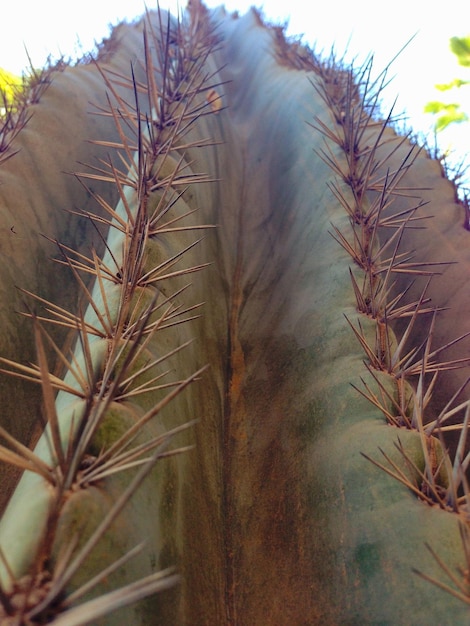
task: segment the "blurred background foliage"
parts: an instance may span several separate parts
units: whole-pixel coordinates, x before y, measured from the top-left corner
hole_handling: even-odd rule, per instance
[[[434,85],[438,91],[442,93],[447,93],[452,97],[452,101],[433,100],[427,103],[424,109],[426,113],[430,113],[436,117],[434,126],[436,132],[444,130],[451,124],[456,123],[467,122],[469,118],[468,114],[462,110],[460,103],[453,101],[455,95],[457,90],[470,84],[470,79],[455,78],[448,82]],[[449,47],[451,51],[456,57],[458,64],[465,68],[470,68],[470,36],[460,37],[455,36],[450,39]]]

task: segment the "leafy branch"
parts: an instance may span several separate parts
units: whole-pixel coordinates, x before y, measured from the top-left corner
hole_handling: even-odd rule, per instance
[[[434,127],[436,132],[442,131],[453,123],[459,123],[468,121],[469,117],[465,112],[461,110],[461,105],[455,102],[446,103],[439,100],[434,100],[427,103],[424,108],[424,112],[437,116]],[[450,39],[449,47],[452,52],[457,58],[458,64],[466,68],[470,67],[470,36],[464,37],[459,37],[455,36]],[[445,92],[459,89],[463,86],[470,84],[470,80],[465,80],[460,78],[456,78],[446,83],[435,84],[435,88],[441,92]]]

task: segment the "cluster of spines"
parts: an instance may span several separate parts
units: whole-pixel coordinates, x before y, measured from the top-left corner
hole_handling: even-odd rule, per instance
[[[386,84],[387,70],[372,80],[372,57],[359,69],[340,63],[333,50],[329,59],[322,59],[299,42],[288,48],[281,28],[277,30],[278,57],[293,67],[314,73],[319,78],[311,83],[323,100],[332,118],[332,124],[318,118],[311,125],[326,138],[320,156],[332,170],[336,182],[330,184],[331,190],[349,217],[350,228],[344,233],[333,224],[331,234],[352,259],[353,265],[350,274],[358,312],[375,322],[375,339],[371,344],[370,335],[364,331],[359,318],[355,323],[347,320],[365,354],[364,364],[373,385],[363,376],[363,388],[354,387],[383,414],[388,424],[415,431],[419,434],[424,462],[423,468],[417,466],[398,437],[396,446],[404,464],[399,465],[383,451],[384,463],[364,455],[367,459],[402,483],[424,502],[458,514],[467,571],[456,573],[441,560],[432,547],[428,548],[452,584],[443,583],[420,572],[416,573],[469,604],[470,534],[468,467],[470,458],[467,452],[470,400],[457,401],[467,382],[454,393],[436,419],[425,419],[440,372],[468,366],[470,359],[440,360],[440,354],[467,334],[437,348],[432,347],[433,334],[439,308],[432,305],[427,295],[430,280],[445,263],[415,262],[411,251],[403,251],[402,240],[405,229],[422,228],[425,217],[416,213],[425,204],[419,200],[419,188],[405,188],[401,182],[422,148],[412,141],[411,133],[394,137],[394,145],[379,155],[379,148],[391,139],[384,131],[397,125],[391,111],[387,119],[381,119],[379,95]],[[409,275],[409,287],[420,278],[423,282],[420,298],[411,302],[405,300],[408,288],[396,294],[394,276],[398,273]],[[429,318],[426,342],[413,346],[413,329],[421,315]],[[416,199],[416,204],[403,212],[393,212],[394,199],[397,195]],[[452,459],[446,448],[445,433],[452,430],[460,431],[458,442]],[[406,155],[398,169],[393,170],[387,163],[389,156],[405,147]],[[405,321],[404,330],[397,339],[394,330],[396,320]],[[468,206],[460,199],[468,221]],[[388,236],[382,236],[385,229],[392,233]],[[287,58],[285,48],[291,49]]]
[[[183,380],[165,382],[151,371],[187,345],[183,344],[149,362],[141,357],[151,339],[162,329],[193,320],[198,305],[183,307],[177,300],[186,287],[164,296],[160,288],[162,281],[203,269],[204,265],[174,268],[195,242],[153,268],[145,265],[147,244],[173,232],[195,229],[180,222],[189,214],[172,218],[170,211],[189,185],[210,179],[204,174],[193,174],[185,159],[186,150],[210,145],[210,139],[188,139],[188,132],[199,117],[220,110],[219,88],[203,68],[218,42],[206,19],[195,10],[188,24],[158,10],[155,16],[148,14],[144,31],[144,82],[136,78],[138,67],[132,69],[131,76],[100,72],[109,95],[109,110],[97,110],[97,114],[113,118],[121,140],[112,143],[95,140],[113,153],[108,162],[88,167],[88,172],[76,174],[80,180],[97,179],[111,183],[119,193],[121,210],[114,209],[104,198],[94,195],[100,208],[99,215],[86,214],[100,233],[104,228],[122,243],[114,247],[101,235],[103,255],[92,249],[89,257],[58,243],[62,262],[70,268],[82,296],[82,308],[73,313],[36,295],[25,292],[36,304],[27,313],[33,322],[38,358],[38,365],[25,365],[2,359],[6,372],[41,384],[46,417],[45,434],[50,459],[44,459],[1,431],[10,448],[0,447],[0,458],[38,475],[55,491],[54,501],[46,522],[47,532],[28,574],[20,579],[14,575],[4,554],[0,558],[11,580],[0,591],[5,619],[14,618],[16,623],[28,623],[52,611],[56,616],[54,623],[78,624],[101,616],[116,606],[116,592],[123,606],[176,583],[174,572],[159,572],[99,599],[74,606],[100,580],[132,558],[143,546],[138,546],[66,598],[64,590],[159,458],[180,452],[186,448],[166,450],[171,438],[190,424],[180,426],[143,444],[133,444],[137,434],[148,421],[155,418],[170,401],[201,375],[202,369]],[[74,539],[50,572],[50,559],[57,523],[68,494],[131,467],[137,469],[134,477],[99,526],[76,555]],[[112,445],[91,456],[89,448],[112,403],[160,391],[163,397]],[[81,410],[66,426],[56,408],[55,392],[64,393],[81,401]],[[44,323],[68,327],[77,336],[75,349],[67,353],[57,346]],[[53,351],[66,374],[62,379],[51,373],[46,356],[46,347]],[[128,86],[130,99],[120,96],[115,84]]]

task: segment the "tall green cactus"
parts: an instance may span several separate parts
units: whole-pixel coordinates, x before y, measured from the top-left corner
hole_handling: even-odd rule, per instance
[[[6,148],[12,152],[0,165],[2,213],[2,307],[1,360],[7,375],[1,377],[5,505],[0,525],[0,596],[5,624],[346,624],[464,624],[468,623],[470,549],[467,510],[467,313],[466,276],[470,252],[463,207],[435,161],[377,115],[381,85],[370,80],[370,67],[351,69],[332,59],[320,59],[251,12],[241,18],[205,8],[196,1],[180,21],[156,10],[134,25],[117,28],[96,61],[50,72],[50,84]],[[54,244],[57,264],[47,261]]]

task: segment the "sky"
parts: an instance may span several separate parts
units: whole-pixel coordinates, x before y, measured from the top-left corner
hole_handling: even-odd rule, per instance
[[[253,5],[261,9],[270,22],[288,24],[288,34],[302,36],[306,43],[328,53],[333,45],[340,56],[348,49],[346,58],[358,63],[373,53],[375,72],[383,70],[410,39],[414,37],[391,66],[388,76],[392,79],[383,95],[384,109],[390,108],[396,99],[395,112],[404,112],[409,119],[408,125],[417,132],[429,133],[433,122],[432,116],[423,114],[424,103],[434,99],[445,99],[433,86],[457,77],[470,79],[470,68],[459,67],[448,47],[449,37],[470,35],[470,0],[453,0],[449,4],[432,0],[396,0],[387,3],[375,0],[267,0],[260,2],[245,0],[227,0],[224,4],[228,11],[246,12]],[[7,0],[2,9],[2,31],[0,37],[0,66],[18,74],[29,65],[25,51],[26,47],[35,67],[43,65],[48,55],[74,57],[88,51],[108,34],[110,25],[139,16],[145,11],[145,2],[141,0],[83,0],[71,3],[60,0],[25,0],[14,2]],[[453,126],[439,136],[442,149],[453,148],[460,159],[470,149],[470,123]],[[470,112],[470,85],[446,96],[462,103],[463,110]],[[160,0],[160,6],[176,13],[178,8],[177,0]],[[205,0],[209,8],[223,4],[217,0]],[[155,8],[157,0],[147,0],[148,9]],[[185,6],[187,0],[180,0],[180,8]]]

